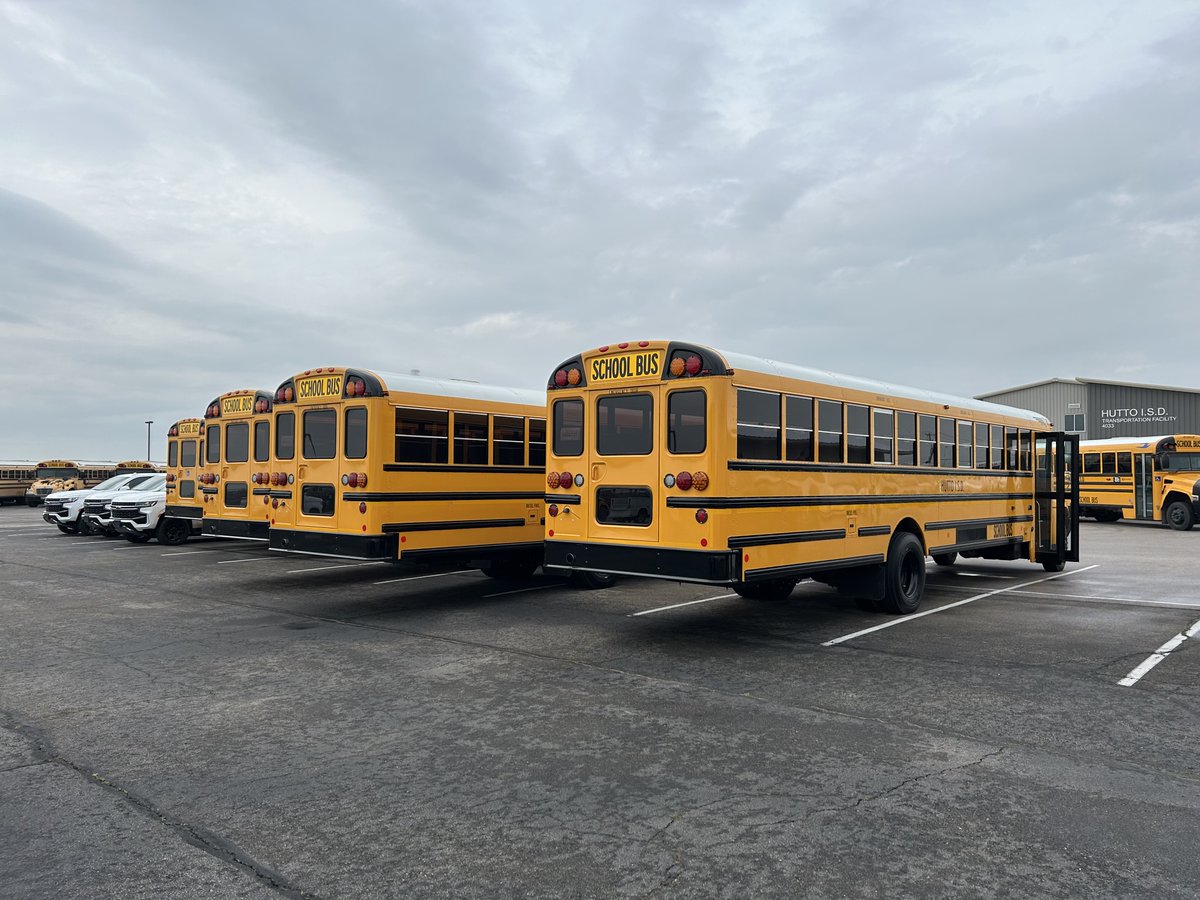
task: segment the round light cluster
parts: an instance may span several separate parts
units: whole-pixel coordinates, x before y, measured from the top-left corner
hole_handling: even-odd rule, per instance
[[[294,388],[290,385],[279,387],[275,394],[275,400],[278,402],[291,402],[294,398]]]
[[[360,378],[349,378],[346,381],[344,394],[349,397],[364,396],[367,394],[367,387],[365,381]]]
[[[258,399],[254,405],[254,411],[257,413],[263,413],[270,412],[271,408],[270,401],[266,399]]]
[[[219,475],[212,473],[204,473],[200,475],[198,480],[203,484],[208,484],[210,485],[218,483],[220,479]]]
[[[664,486],[671,488],[675,487],[685,491],[693,489],[703,492],[709,485],[709,477],[704,471],[699,471],[694,474],[686,471],[681,471],[677,475],[668,473],[663,480]]]
[[[360,487],[366,487],[367,483],[367,475],[364,473],[349,473],[342,475],[341,481],[343,485],[353,488]]]
[[[690,376],[696,376],[701,372],[702,364],[700,357],[694,354],[685,358],[680,356],[674,357],[671,361],[669,369],[670,373],[673,377]]]
[[[556,372],[554,376],[554,382],[557,387],[576,386],[580,384],[582,380],[582,372],[577,368],[573,367],[570,369],[561,369]]]

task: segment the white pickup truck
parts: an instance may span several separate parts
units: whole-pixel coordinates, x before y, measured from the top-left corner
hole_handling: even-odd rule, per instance
[[[43,519],[47,522],[55,525],[64,533],[73,534],[77,533],[90,534],[90,526],[81,516],[87,499],[98,492],[113,492],[139,486],[157,475],[153,472],[115,475],[92,488],[59,491],[48,495],[44,501]]]
[[[131,483],[115,490],[95,491],[84,500],[84,507],[79,519],[81,533],[102,534],[109,536],[116,536],[117,532],[113,525],[111,513],[111,505],[117,497],[121,496],[132,487],[136,490],[165,490],[165,475],[151,472],[151,478],[136,484]]]
[[[144,543],[155,537],[162,544],[173,545],[182,544],[191,536],[200,534],[201,519],[164,518],[167,494],[165,489],[153,490],[137,490],[124,492],[114,498],[111,504],[112,527],[129,541],[135,543]]]

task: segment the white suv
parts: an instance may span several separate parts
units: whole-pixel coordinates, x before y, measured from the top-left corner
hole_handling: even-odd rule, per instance
[[[84,500],[84,508],[78,519],[80,532],[90,534],[104,534],[108,536],[116,536],[117,532],[113,526],[111,514],[111,505],[115,498],[132,489],[137,491],[154,490],[165,490],[165,475],[151,472],[149,478],[136,482],[131,482],[118,488],[102,491],[96,490]]]
[[[155,536],[161,544],[175,545],[184,543],[190,536],[200,534],[201,519],[162,518],[166,508],[166,489],[125,491],[113,498],[111,506],[112,527],[129,541],[135,543],[145,543]]]
[[[47,522],[55,525],[64,533],[73,534],[79,532],[86,534],[91,533],[81,516],[86,499],[99,491],[115,491],[140,485],[154,477],[156,473],[150,472],[122,474],[111,477],[92,488],[70,490],[54,492],[46,497],[43,518]]]

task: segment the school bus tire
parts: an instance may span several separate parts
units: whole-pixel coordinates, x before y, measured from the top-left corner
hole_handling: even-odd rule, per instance
[[[185,543],[190,535],[190,524],[180,519],[171,519],[163,518],[155,530],[155,535],[159,543],[172,546]]]
[[[1168,501],[1163,512],[1163,520],[1171,529],[1181,531],[1191,530],[1195,523],[1195,516],[1190,504],[1180,499]]]
[[[584,590],[596,590],[611,587],[616,581],[616,576],[610,573],[577,571],[572,573],[569,579],[571,586]]]
[[[879,604],[885,612],[904,615],[915,612],[920,607],[925,583],[925,553],[920,539],[910,532],[904,531],[895,534],[890,544],[884,571],[884,595]]]
[[[790,596],[798,582],[796,578],[785,578],[768,580],[736,583],[732,586],[735,593],[744,598],[749,599],[769,601],[778,601],[786,599]]]
[[[1065,561],[1054,559],[1056,560],[1046,560],[1041,563],[1043,568],[1046,572],[1055,573],[1064,571],[1065,567]]]
[[[957,560],[958,555],[956,551],[952,551],[944,553],[935,553],[931,555],[934,563],[940,567],[946,567],[953,566]]]

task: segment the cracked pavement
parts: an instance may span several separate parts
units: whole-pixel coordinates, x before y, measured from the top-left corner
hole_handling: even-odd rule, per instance
[[[111,556],[125,542],[70,544],[23,507],[0,510],[0,895],[28,897],[347,897],[986,896],[1193,897],[1200,878],[1200,753],[1196,747],[1200,652],[1185,646],[1132,689],[1115,682],[1164,640],[1200,617],[1194,592],[1200,535],[1134,526],[1084,524],[1082,564],[1100,568],[1037,586],[1037,594],[1006,593],[826,649],[821,642],[885,620],[817,585],[804,584],[782,604],[726,599],[634,619],[631,613],[726,593],[705,587],[628,580],[607,591],[579,592],[540,577],[523,584],[538,590],[488,598],[498,587],[480,574],[385,585],[387,566],[290,573],[331,563],[269,554],[252,543],[196,542],[210,553],[168,558],[156,543]],[[930,570],[926,609],[1040,577],[1032,565],[967,561],[956,571]],[[1083,597],[1140,598],[1164,605],[1104,602]]]

